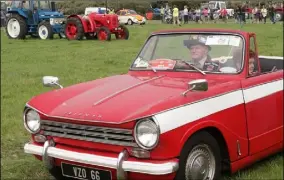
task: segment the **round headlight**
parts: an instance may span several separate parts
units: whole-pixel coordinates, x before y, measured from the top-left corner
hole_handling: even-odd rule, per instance
[[[142,120],[137,123],[135,127],[135,139],[137,143],[141,148],[148,149],[153,149],[158,143],[160,133],[159,128],[156,123],[151,120],[147,119],[148,120]]]
[[[40,129],[40,117],[38,113],[35,110],[29,109],[25,111],[24,116],[24,123],[25,127],[29,132],[35,134],[33,133],[37,133]]]

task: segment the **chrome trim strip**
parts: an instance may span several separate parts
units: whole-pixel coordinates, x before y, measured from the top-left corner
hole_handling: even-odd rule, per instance
[[[269,56],[259,55],[258,58],[265,58],[270,59],[274,59],[277,60],[275,59],[279,60],[283,60],[283,57],[279,56]]]
[[[123,170],[122,165],[123,163],[128,157],[129,156],[127,151],[125,150],[124,150],[119,154],[117,164],[117,179],[120,180],[126,180],[127,178],[127,173]]]
[[[65,150],[54,147],[49,147],[48,149],[47,147],[46,155],[50,157],[66,160],[74,162],[105,167],[116,169],[117,167],[118,158],[114,158],[96,155],[84,153],[80,153],[72,151]],[[178,162],[176,161],[171,161],[164,163],[155,163],[141,162],[127,161],[123,161],[122,164],[122,169],[125,171],[133,172],[150,174],[155,175],[162,175],[172,173],[178,170]],[[29,143],[26,143],[24,147],[24,151],[27,153],[32,154],[42,155],[43,149],[43,147]]]

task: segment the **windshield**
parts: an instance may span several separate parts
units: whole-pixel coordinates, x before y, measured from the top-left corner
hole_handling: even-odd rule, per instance
[[[234,35],[201,34],[170,34],[166,35],[155,35],[150,37],[134,62],[131,68],[139,70],[144,69],[162,70],[183,71],[196,71],[198,70],[193,68],[189,65],[193,65],[197,68],[205,72],[237,73],[242,70],[243,58],[243,40],[240,36]]]
[[[38,8],[39,9],[50,9],[50,7],[51,9],[50,4],[48,0],[46,1],[34,1],[34,7]]]
[[[137,12],[133,10],[130,10],[129,13],[132,14],[137,14]]]

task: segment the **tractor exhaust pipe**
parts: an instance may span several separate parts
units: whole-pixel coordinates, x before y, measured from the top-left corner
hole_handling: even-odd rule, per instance
[[[51,3],[51,9],[53,12],[56,11],[55,2],[53,0]]]

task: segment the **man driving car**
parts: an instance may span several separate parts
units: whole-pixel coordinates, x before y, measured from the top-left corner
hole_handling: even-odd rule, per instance
[[[206,38],[202,37],[200,37],[196,39],[184,40],[184,46],[185,46],[189,49],[190,53],[191,61],[187,62],[192,64],[196,67],[201,70],[210,71],[218,71],[219,69],[219,63],[215,62],[212,61],[210,55],[209,57],[209,52],[211,49],[211,47],[207,45],[206,44]],[[179,68],[187,68],[188,64],[187,66],[186,63],[182,62],[179,62],[177,66]]]

